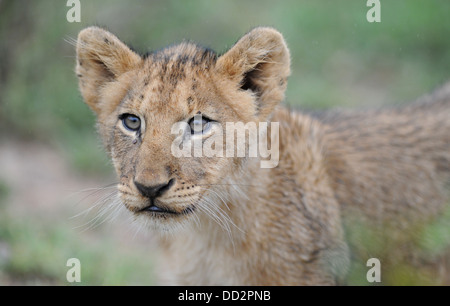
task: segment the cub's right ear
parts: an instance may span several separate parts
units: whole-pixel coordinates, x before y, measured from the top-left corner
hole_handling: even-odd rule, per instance
[[[98,114],[105,106],[102,97],[102,90],[108,83],[116,81],[119,77],[139,66],[143,62],[142,58],[111,33],[98,27],[88,27],[80,32],[78,36],[76,49],[77,57],[76,73],[79,79],[79,84],[80,90],[85,102],[92,110]]]

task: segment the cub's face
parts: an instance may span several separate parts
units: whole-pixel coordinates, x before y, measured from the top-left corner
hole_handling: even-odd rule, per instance
[[[221,146],[225,150],[227,145],[225,127],[227,122],[250,122],[267,121],[274,108],[283,98],[287,77],[289,73],[289,54],[281,34],[271,28],[257,28],[245,36],[225,54],[219,57],[214,52],[186,42],[143,57],[132,51],[111,33],[96,27],[90,27],[79,33],[77,47],[77,73],[80,89],[85,101],[97,115],[99,132],[110,155],[120,181],[118,191],[125,207],[146,223],[163,230],[172,229],[190,220],[195,213],[201,213],[209,209],[206,205],[221,205],[207,200],[232,172],[237,172],[242,165],[244,158],[227,156],[218,153]],[[199,147],[213,149],[214,154],[208,154],[203,151],[194,151]]]

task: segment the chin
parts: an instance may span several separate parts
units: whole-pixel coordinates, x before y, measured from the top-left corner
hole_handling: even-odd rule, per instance
[[[145,210],[137,212],[133,212],[133,218],[135,222],[137,227],[142,230],[161,233],[162,235],[175,233],[186,229],[194,224],[195,212],[195,205],[191,205],[179,213],[170,212],[166,211],[149,211]]]

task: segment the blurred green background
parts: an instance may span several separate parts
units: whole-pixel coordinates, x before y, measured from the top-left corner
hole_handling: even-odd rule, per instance
[[[78,257],[82,264],[82,284],[154,284],[153,259],[155,252],[151,237],[128,230],[127,221],[118,224],[107,222],[90,227],[80,225],[95,218],[96,214],[88,211],[81,220],[71,217],[102,201],[93,190],[78,191],[92,187],[105,186],[115,181],[112,169],[96,135],[94,116],[81,100],[74,71],[75,61],[74,47],[69,42],[84,27],[95,24],[106,27],[124,41],[143,53],[187,38],[222,53],[251,28],[261,25],[273,26],[283,33],[291,51],[292,61],[292,75],[289,82],[286,103],[304,109],[321,109],[331,107],[370,107],[407,102],[429,91],[449,79],[450,57],[450,0],[381,0],[381,23],[370,23],[365,19],[368,8],[363,0],[270,1],[226,0],[155,1],[81,0],[81,23],[68,23],[66,1],[56,0],[29,1],[23,0],[0,0],[0,284],[66,284],[67,258]]]

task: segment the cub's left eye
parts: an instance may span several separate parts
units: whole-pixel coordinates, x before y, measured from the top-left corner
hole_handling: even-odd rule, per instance
[[[139,117],[136,116],[131,114],[125,114],[121,116],[122,122],[125,128],[131,131],[137,131],[139,130],[141,126],[141,122],[139,118]]]
[[[211,120],[205,117],[200,115],[197,116],[197,115],[190,119],[189,124],[191,131],[191,135],[198,134],[204,134],[208,132],[211,128],[212,124]]]

